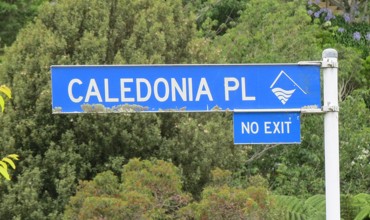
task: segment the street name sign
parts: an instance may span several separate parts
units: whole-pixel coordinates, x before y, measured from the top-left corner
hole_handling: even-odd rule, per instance
[[[250,113],[238,112],[234,112],[234,144],[295,144],[300,143],[300,112],[260,112]]]
[[[320,82],[320,66],[314,65],[283,64],[263,65],[244,65],[141,65],[97,66],[51,66],[52,90],[52,103],[53,113],[111,112],[140,112],[179,111],[200,112],[220,110],[224,111],[266,109],[299,109],[308,107],[320,109],[321,105]]]
[[[339,142],[338,101],[338,52],[333,49],[325,49],[323,53],[323,60],[318,62],[302,62],[298,64],[206,65],[149,65],[91,66],[51,66],[52,90],[52,103],[53,113],[112,112],[135,112],[186,111],[195,112],[218,111],[234,111],[234,144],[275,144],[300,143],[300,112],[325,112],[324,125],[326,201],[326,219],[340,220]],[[321,100],[320,73],[321,67],[323,72],[323,83],[324,105],[321,110]]]

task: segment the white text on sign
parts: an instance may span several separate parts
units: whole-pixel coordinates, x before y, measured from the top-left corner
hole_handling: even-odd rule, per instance
[[[257,134],[261,131],[263,131],[265,135],[266,134],[290,134],[290,127],[292,122],[290,121],[266,121],[262,123],[259,123],[255,121],[251,122],[241,122],[241,133],[244,134]],[[260,128],[261,126],[262,130]]]
[[[234,143],[239,144],[267,144],[271,143],[278,144],[276,143],[282,144],[291,143],[291,144],[300,142],[300,112],[262,112],[252,113],[242,112],[238,112],[234,114]]]
[[[173,78],[168,79],[162,78],[158,78],[152,82],[144,78],[121,78],[118,84],[120,91],[119,96],[115,96],[110,95],[110,88],[115,82],[111,82],[107,77],[101,82],[96,79],[92,78],[87,82],[77,78],[73,78],[68,85],[68,95],[70,100],[75,103],[85,102],[89,102],[92,97],[99,102],[145,102],[152,98],[160,102],[172,101],[174,102],[178,99],[185,101],[200,101],[201,97],[205,97],[208,101],[213,101],[213,95],[206,78],[201,78],[198,83],[194,83],[192,78],[183,78],[179,79]],[[226,101],[230,101],[230,94],[237,91],[240,95],[243,101],[256,101],[256,96],[247,96],[246,81],[245,77],[238,78],[234,77],[224,77],[224,92]],[[84,84],[89,84],[85,92],[77,94],[74,89]]]

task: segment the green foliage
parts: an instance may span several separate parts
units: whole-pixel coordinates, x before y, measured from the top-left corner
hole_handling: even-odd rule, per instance
[[[240,16],[238,24],[224,35],[215,40],[215,44],[221,45],[228,62],[233,63],[255,63],[296,62],[300,59],[309,60],[319,60],[321,51],[320,43],[316,38],[320,31],[317,25],[309,25],[311,20],[306,11],[305,4],[300,1],[291,1],[287,2],[280,0],[261,1],[257,0],[252,0],[247,2],[245,9]]]
[[[112,212],[118,211],[121,203],[118,199],[114,198],[119,192],[119,184],[118,179],[112,172],[108,171],[97,175],[92,182],[86,181],[80,182],[78,190],[76,196],[72,197],[67,207],[64,215],[66,219],[90,219],[94,216],[98,216],[104,213],[108,217],[113,217]],[[114,209],[118,207],[118,210]],[[113,198],[109,198],[112,196]],[[113,206],[106,206],[111,205]]]
[[[246,171],[253,173],[259,173],[267,177],[271,186],[275,193],[285,195],[292,195],[300,197],[308,197],[311,195],[324,193],[324,182],[323,127],[323,116],[319,115],[303,115],[301,127],[302,133],[302,142],[300,146],[279,146],[271,151],[260,160],[249,164]],[[343,193],[357,194],[361,192],[369,193],[369,177],[367,174],[370,168],[369,163],[369,154],[368,150],[370,145],[369,136],[369,109],[366,103],[368,99],[368,92],[362,90],[358,90],[351,93],[344,101],[340,103],[340,125],[339,129],[340,145],[341,189]]]
[[[278,145],[274,146],[265,154],[260,159],[249,162],[245,166],[244,175],[261,175],[266,178],[271,189],[277,194],[288,195],[292,195],[300,197],[308,197],[311,195],[324,193],[324,177],[323,130],[323,115],[302,114],[301,119],[301,145]],[[267,146],[262,145],[247,149],[250,154],[258,153]]]
[[[4,0],[0,2],[0,28],[1,26],[0,35],[0,48],[3,48],[5,45],[9,46],[15,39],[18,32],[26,23],[30,21],[36,16],[38,7],[47,0],[20,0],[14,1],[8,0]]]
[[[330,29],[332,32],[336,41],[342,44],[347,46],[351,46],[359,49],[363,51],[364,56],[368,56],[370,52],[370,40],[369,36],[370,30],[370,25],[363,23],[359,23],[349,24],[344,22],[339,19],[338,18],[339,22],[334,23],[333,21],[332,26],[334,26]]]
[[[364,79],[368,84],[370,81],[370,55],[368,56],[367,56],[363,63],[363,69],[361,71],[361,75],[365,76],[365,79]],[[370,104],[368,101],[367,105],[370,106]]]
[[[277,208],[280,210],[284,217],[282,219],[292,220],[295,219],[313,219],[317,220],[321,219],[325,219],[326,215],[325,208],[325,195],[317,195],[310,197],[307,199],[300,199],[294,196],[290,196],[274,195],[273,198],[275,200]],[[364,220],[369,218],[370,212],[369,206],[370,202],[370,195],[361,193],[354,196],[350,195],[341,195],[341,219],[346,220]]]
[[[232,172],[228,170],[223,170],[219,168],[217,168],[211,171],[212,179],[211,184],[214,185],[219,186],[228,185],[231,183],[232,179]]]
[[[354,220],[362,220],[369,219],[370,217],[370,195],[368,194],[360,193],[353,197],[353,200],[352,205],[358,210],[358,214],[355,216]]]
[[[248,179],[248,185],[251,186],[261,187],[264,188],[268,188],[268,181],[260,175],[253,175],[255,176],[250,176]]]
[[[64,219],[93,219],[97,218],[120,219],[138,219],[149,218],[172,219],[176,218],[176,213],[178,209],[184,206],[190,201],[190,197],[181,190],[181,180],[178,169],[170,163],[159,160],[151,162],[147,160],[132,159],[123,167],[122,178],[122,184],[118,179],[111,171],[104,172],[99,174],[91,181],[85,181],[81,182],[76,195],[72,197],[66,208],[64,215]]]
[[[345,195],[341,195],[341,216],[343,220],[364,220],[369,219],[370,215],[370,194],[360,193],[356,195],[347,194]]]
[[[344,193],[357,194],[361,192],[369,193],[369,175],[367,175],[370,171],[370,155],[369,151],[370,147],[370,139],[369,135],[370,129],[370,109],[367,107],[365,98],[368,97],[369,92],[364,90],[357,90],[347,97],[345,101],[341,103],[340,118],[340,126],[339,130],[340,134],[340,150],[341,156],[340,160],[341,176],[345,181],[342,181],[341,186]]]
[[[217,168],[212,171],[212,182],[202,191],[201,198],[198,202],[191,203],[179,210],[180,219],[279,219],[281,216],[275,208],[275,202],[271,199],[270,192],[264,187],[266,180],[259,176],[252,177],[248,187],[235,186],[231,178],[233,174],[230,171]]]
[[[344,194],[346,195],[341,195],[340,200],[341,214],[341,218],[344,220],[353,220],[355,216],[356,212],[352,205],[352,195],[348,194]]]
[[[364,62],[362,58],[362,53],[357,49],[349,47],[338,46],[338,57],[341,67],[338,76],[339,77],[338,82],[339,97],[340,101],[345,100],[345,98],[355,90],[362,88],[365,89],[370,82],[369,74],[365,70],[363,66]]]
[[[197,13],[197,21],[198,29],[200,29],[201,34],[207,38],[213,38],[219,35],[223,35],[229,29],[235,26],[237,23],[241,13],[244,8],[246,0],[222,0],[224,1],[216,0],[207,0],[205,1],[189,1],[188,4],[192,6]]]
[[[64,219],[93,219],[99,217],[114,219],[131,218],[192,219],[287,219],[325,219],[325,196],[321,194],[302,199],[293,196],[271,195],[265,187],[265,180],[259,176],[251,177],[247,188],[233,187],[225,183],[230,180],[231,172],[217,168],[212,171],[213,182],[203,190],[200,201],[190,203],[190,197],[182,193],[179,172],[178,168],[169,163],[159,160],[152,161],[133,159],[123,167],[122,184],[111,171],[98,174],[93,181],[81,181],[77,194],[71,198],[64,214]],[[341,196],[342,216],[343,220],[356,219],[366,219],[370,214],[369,209],[370,199],[369,194],[359,194],[355,196],[348,195]]]
[[[43,184],[44,175],[47,176],[44,169],[35,168],[21,171],[21,166],[16,169],[22,173],[16,176],[17,181],[7,182],[3,190],[7,192],[6,194],[2,193],[1,198],[2,204],[0,208],[1,217],[5,219],[36,219],[40,220],[47,219],[56,219],[56,210],[51,208],[56,205],[55,201],[50,196],[47,191],[43,194],[39,193],[44,191]],[[29,157],[24,159],[21,163],[26,163],[31,160],[34,162],[40,162],[40,157],[35,158]]]
[[[148,194],[153,194],[156,201],[164,205],[165,199],[177,194],[181,192],[181,180],[179,174],[179,170],[171,164],[160,160],[157,160],[153,162],[147,161],[141,161],[137,159],[132,159],[128,164],[124,166],[122,176],[124,189],[128,191],[132,191],[136,190]]]
[[[278,208],[284,215],[283,219],[289,220],[302,219],[313,219],[317,220],[321,219],[325,219],[325,195],[316,195],[309,198],[305,200],[303,199],[298,199],[297,197],[289,196],[279,196],[275,195],[274,198],[276,202]]]
[[[224,186],[206,187],[202,193],[202,199],[198,202],[190,204],[186,207],[182,208],[179,212],[182,219],[257,219],[279,219],[279,215],[277,215],[274,209],[274,203],[270,200],[267,189],[260,187],[250,187],[246,189],[240,189],[223,185]]]
[[[143,1],[112,1],[104,3],[99,1],[80,1],[76,5],[74,1],[66,1],[45,7],[39,17],[42,22],[48,29],[52,30],[58,34],[66,45],[66,54],[70,63],[79,64],[94,64],[99,63],[103,64],[121,63],[119,64],[132,63],[181,63],[185,62],[187,44],[191,39],[195,30],[193,22],[191,22],[192,16],[190,13],[185,14],[180,1],[163,2]]]
[[[123,166],[122,178],[122,182],[110,171],[100,173],[91,181],[81,181],[76,195],[71,198],[64,213],[64,219],[95,219],[99,218],[116,219],[228,219],[238,219],[242,218],[261,219],[274,219],[278,216],[274,209],[274,204],[270,199],[269,191],[265,188],[256,186],[251,186],[246,189],[241,189],[225,185],[221,186],[212,186],[206,187],[202,193],[202,199],[198,202],[190,203],[191,197],[182,191],[181,184],[180,170],[170,163],[159,160],[152,161],[135,159],[131,159],[127,164]],[[218,176],[231,176],[230,172],[217,169],[212,173]]]

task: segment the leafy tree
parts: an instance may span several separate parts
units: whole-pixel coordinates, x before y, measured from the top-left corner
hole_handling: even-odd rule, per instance
[[[16,180],[6,183],[1,195],[2,205],[0,208],[2,218],[9,219],[56,219],[57,215],[57,212],[55,208],[56,203],[47,191],[45,191],[43,182],[44,176],[47,176],[47,171],[40,166],[25,170],[19,175],[15,176]],[[31,162],[40,164],[41,160],[40,156],[35,157],[29,156],[22,160],[16,171],[22,170],[24,164]],[[45,192],[42,194],[39,192]]]
[[[199,202],[194,202],[179,210],[179,216],[183,219],[281,219],[282,215],[275,208],[275,202],[272,198],[269,191],[264,187],[265,180],[259,176],[251,177],[248,185],[246,188],[238,186],[231,186],[234,184],[231,180],[232,172],[217,168],[212,171],[212,180],[209,185],[202,192],[202,196]]]
[[[35,12],[35,8],[32,7],[28,8],[25,1],[2,1],[0,4],[0,16],[1,20],[0,25],[2,28],[0,36],[1,36],[2,44],[0,44],[2,48],[4,44],[9,45],[15,40],[16,34],[23,25],[23,24],[29,20],[28,16],[32,16]]]
[[[147,160],[132,159],[123,167],[122,178],[122,184],[119,180],[110,170],[99,174],[91,181],[85,181],[81,182],[77,194],[71,198],[64,215],[64,219],[93,219],[98,218],[121,219],[141,219],[146,218],[175,219],[177,210],[187,204],[190,200],[190,196],[182,192],[180,174],[178,169],[170,163],[160,160],[156,160],[152,162]]]
[[[246,1],[244,0],[226,0],[222,1],[218,0],[199,0],[197,1],[186,1],[186,4],[190,5],[197,14],[197,25],[199,30],[201,34],[207,38],[213,38],[219,35],[223,35],[229,29],[233,27],[238,23],[238,19],[241,13],[244,8]]]
[[[341,156],[340,160],[341,174],[341,178],[346,181],[341,182],[342,193],[343,192],[347,194],[369,193],[369,178],[367,174],[370,170],[370,154],[369,150],[370,144],[369,133],[370,129],[369,118],[370,109],[366,106],[365,97],[368,97],[369,90],[357,90],[350,95],[341,105],[340,118],[340,150]],[[356,109],[356,111],[352,110]]]
[[[202,199],[198,202],[190,203],[191,197],[182,191],[181,184],[180,170],[170,163],[159,160],[148,161],[148,160],[131,159],[127,164],[123,166],[122,177],[122,182],[110,171],[100,173],[91,181],[82,181],[75,196],[72,197],[66,208],[64,215],[64,219],[94,219],[99,218],[120,219],[124,218],[133,219],[224,219],[246,219],[250,218],[255,219],[275,219],[279,216],[274,207],[274,202],[270,199],[270,195],[267,189],[259,185],[261,179],[255,178],[256,186],[250,186],[245,189],[229,186],[223,181],[220,182],[221,179],[229,179],[232,173],[226,170],[217,169],[213,171],[213,186],[206,187],[202,193]]]
[[[341,101],[345,100],[348,95],[352,94],[353,91],[360,89],[365,89],[370,82],[369,80],[369,76],[366,72],[363,66],[365,63],[359,50],[349,47],[338,46],[339,58],[341,67],[339,73],[338,72],[339,77],[338,82],[339,100]]]
[[[16,38],[18,31],[34,18],[36,16],[38,7],[44,2],[47,0],[4,0],[0,2],[0,55],[3,53],[2,48],[5,46],[10,46],[11,44]]]
[[[205,188],[202,194],[202,198],[199,203],[190,205],[191,209],[195,210],[195,219],[262,219],[266,219],[267,215],[265,208],[268,204],[260,204],[254,199],[261,199],[264,203],[267,200],[266,191],[261,189],[251,188],[245,190],[233,188],[226,186],[219,187],[209,187]],[[185,213],[190,211],[185,209],[181,211]]]
[[[221,45],[229,63],[257,63],[296,62],[300,59],[311,60],[321,60],[321,55],[320,42],[317,37],[320,31],[317,25],[309,25],[311,20],[306,11],[305,4],[300,1],[292,1],[286,2],[282,0],[261,1],[255,0],[251,0],[246,3],[245,9],[240,16],[238,24],[224,35],[215,40],[215,44]]]

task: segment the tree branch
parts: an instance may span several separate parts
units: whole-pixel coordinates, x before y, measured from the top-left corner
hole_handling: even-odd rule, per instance
[[[266,145],[261,151],[257,152],[250,158],[246,161],[246,163],[250,163],[257,159],[258,159],[264,155],[267,151],[276,147],[280,145],[279,144],[275,144],[273,145]]]

